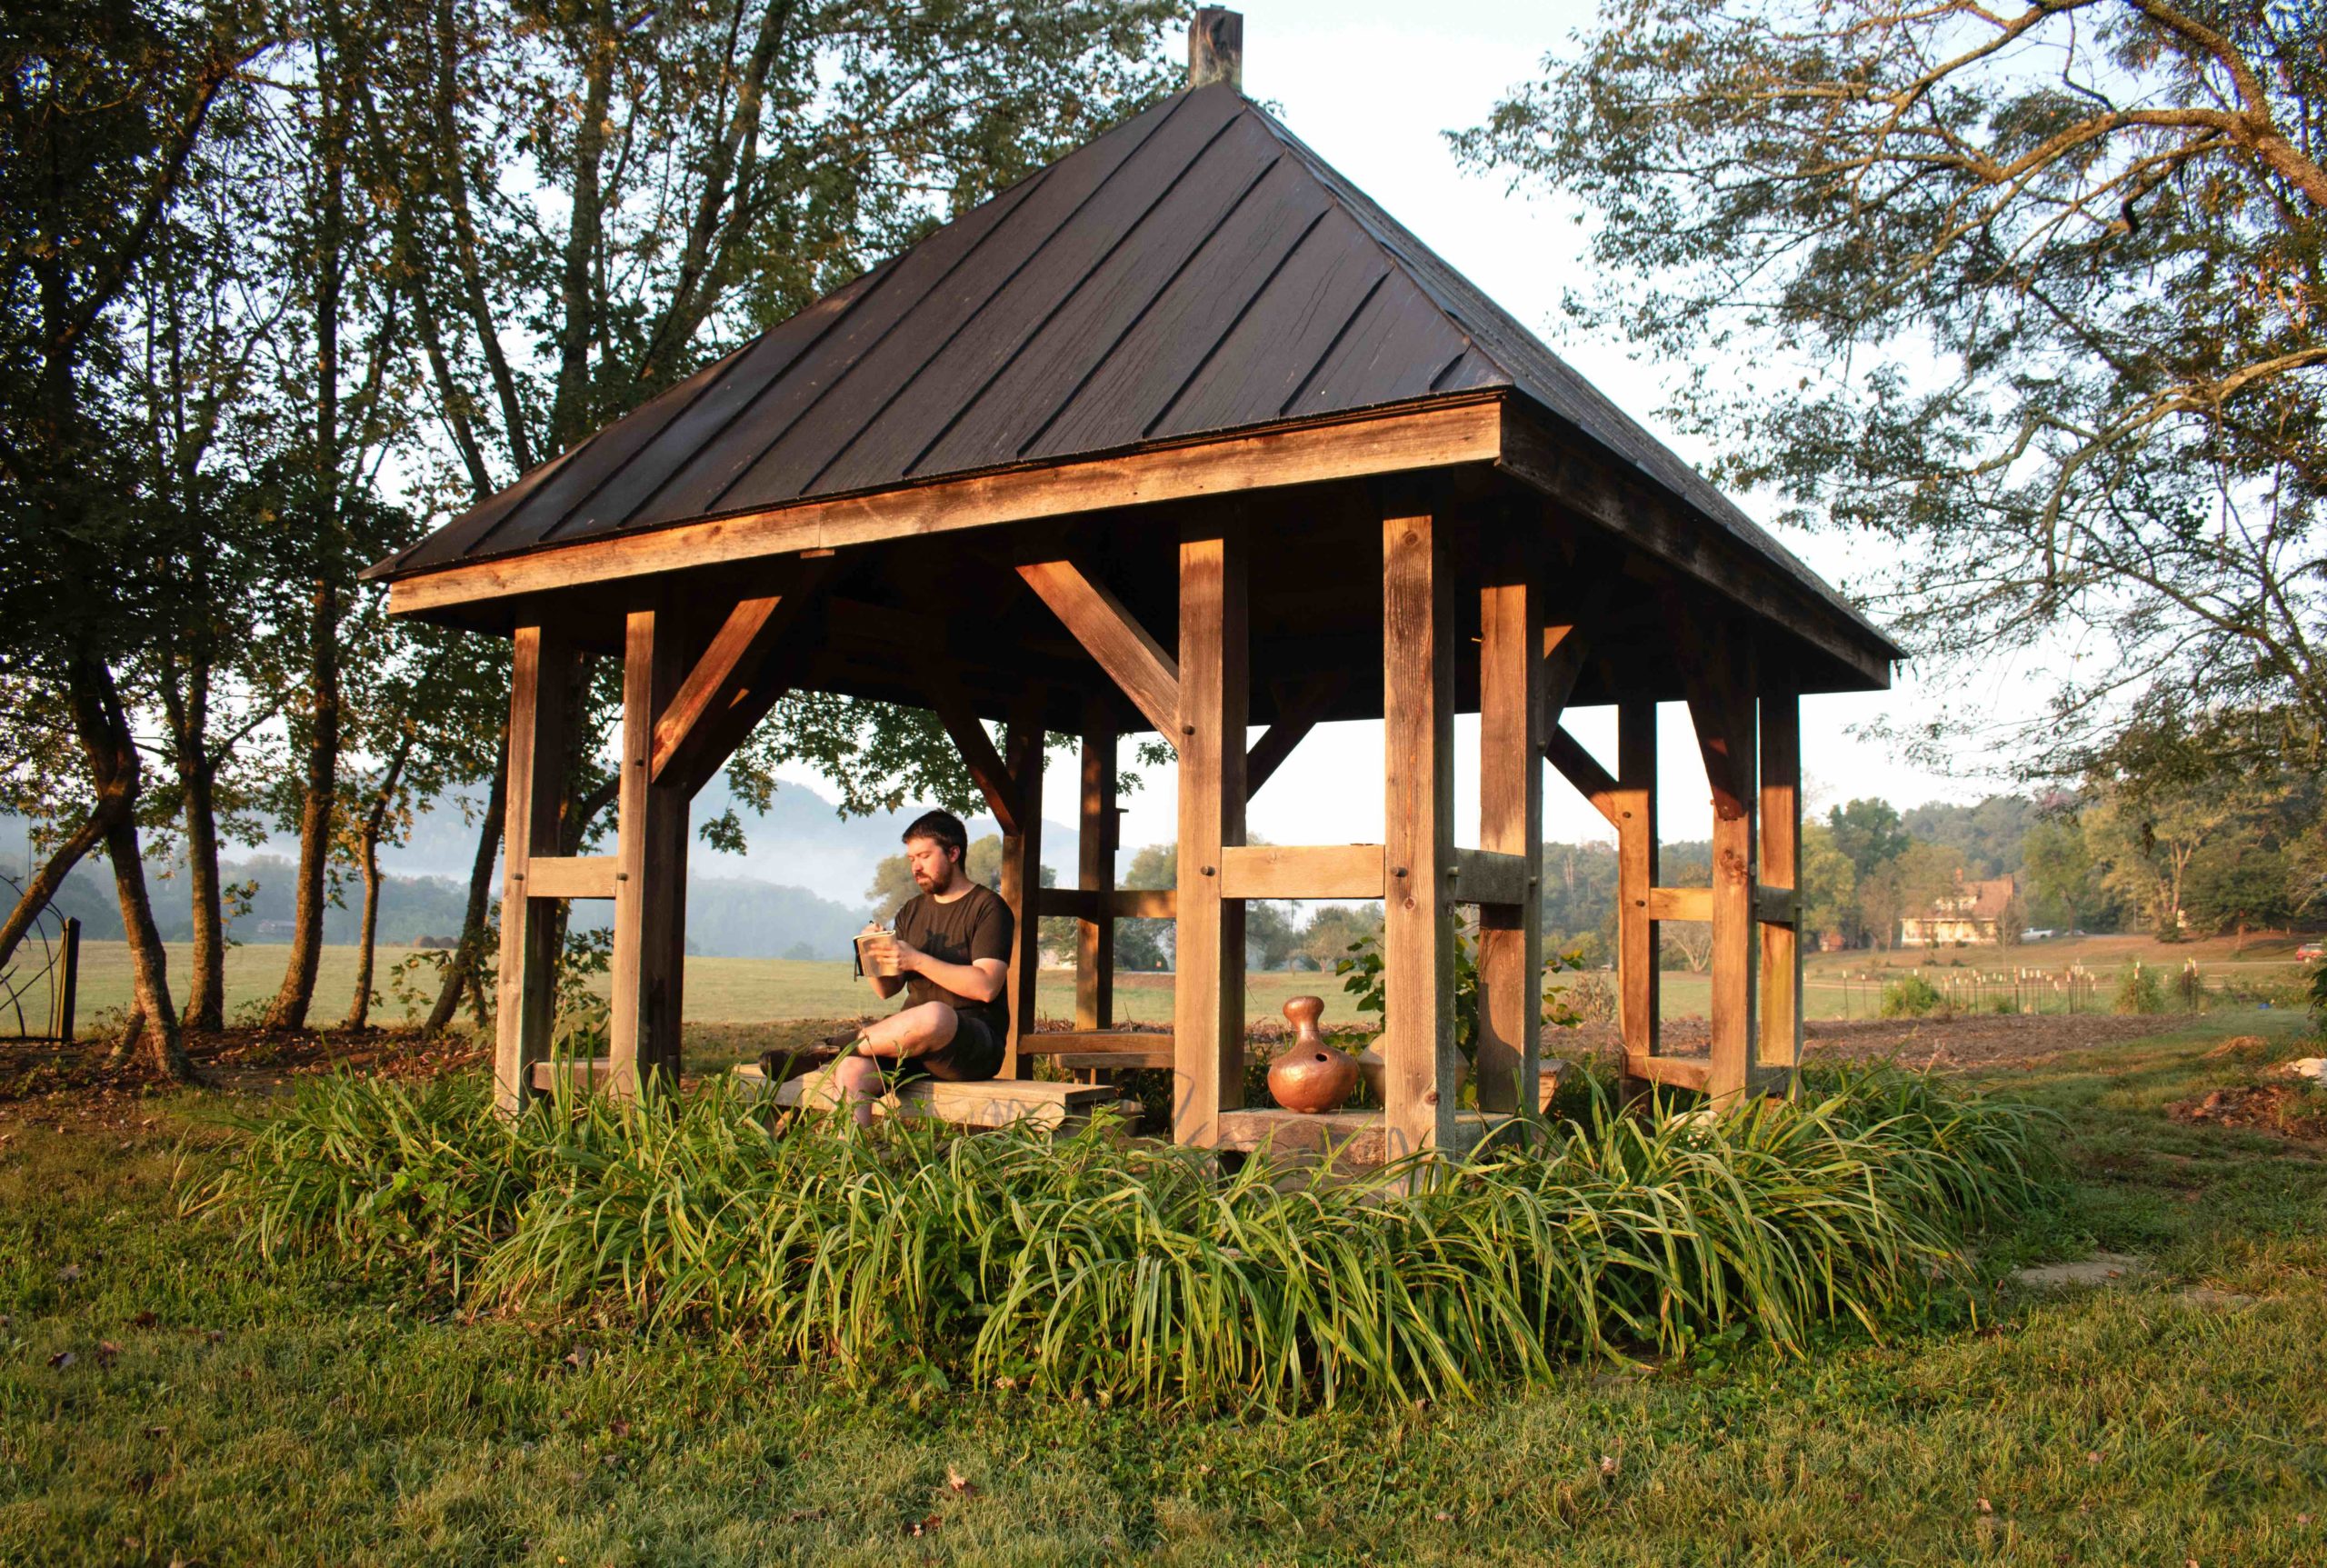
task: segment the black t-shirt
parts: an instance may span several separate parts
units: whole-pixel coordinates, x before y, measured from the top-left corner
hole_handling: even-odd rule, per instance
[[[973,883],[963,895],[944,903],[924,893],[906,902],[898,912],[894,925],[896,936],[932,957],[949,964],[969,964],[979,959],[996,959],[1007,965],[1012,953],[1014,922],[1008,905],[991,889]],[[999,1034],[1007,1031],[1008,985],[991,1002],[979,1002],[959,995],[918,972],[904,976],[911,1004],[943,1001],[960,1014],[981,1017]]]

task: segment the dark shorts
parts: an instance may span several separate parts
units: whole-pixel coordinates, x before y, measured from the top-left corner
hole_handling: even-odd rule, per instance
[[[957,1013],[955,1034],[946,1045],[936,1051],[897,1063],[892,1075],[894,1082],[902,1083],[925,1077],[950,1082],[972,1082],[994,1079],[1001,1070],[1005,1048],[1004,1040],[985,1017],[975,1014]]]

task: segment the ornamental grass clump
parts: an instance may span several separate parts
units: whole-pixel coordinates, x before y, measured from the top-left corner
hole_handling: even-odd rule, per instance
[[[1960,1267],[1967,1230],[2034,1202],[2049,1175],[2041,1114],[1884,1068],[1806,1074],[1801,1100],[1663,1120],[1594,1110],[1449,1171],[1410,1164],[1343,1182],[1254,1159],[1226,1174],[1203,1155],[1095,1128],[1068,1137],[1011,1130],[966,1137],[907,1124],[863,1134],[828,1121],[770,1135],[744,1100],[716,1082],[673,1104],[550,1104],[504,1127],[474,1079],[428,1087],[345,1078],[303,1091],[282,1115],[259,1124],[197,1201],[240,1215],[265,1250],[336,1246],[370,1266],[398,1258],[474,1305],[536,1308],[619,1301],[648,1330],[719,1332],[868,1381],[903,1371],[1159,1404],[1288,1408],[1358,1397],[1441,1398],[1540,1377],[1571,1357],[1675,1353],[1737,1324],[1793,1348],[1818,1321],[1847,1317],[1871,1328]]]

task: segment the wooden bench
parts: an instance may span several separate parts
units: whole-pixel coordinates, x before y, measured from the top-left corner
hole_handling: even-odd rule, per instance
[[[1102,1071],[1168,1070],[1173,1066],[1174,1036],[1168,1033],[1113,1030],[1043,1032],[1023,1036],[1019,1049],[1023,1057],[1048,1057],[1066,1071],[1093,1074]]]
[[[937,1120],[958,1125],[996,1127],[1024,1123],[1055,1131],[1086,1122],[1095,1109],[1118,1105],[1120,1092],[1110,1086],[1004,1079],[965,1083],[917,1079],[873,1102],[876,1114]],[[838,1107],[842,1097],[829,1068],[797,1076],[770,1087],[765,1074],[754,1064],[734,1069],[738,1083],[773,1099],[780,1107]]]

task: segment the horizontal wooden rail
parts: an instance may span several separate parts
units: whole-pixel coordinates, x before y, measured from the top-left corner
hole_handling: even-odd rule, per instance
[[[1658,887],[1648,889],[1646,904],[1652,921],[1710,922],[1713,917],[1713,890],[1708,887]]]
[[[1024,1035],[1019,1049],[1021,1056],[1046,1056],[1069,1053],[1143,1052],[1159,1048],[1167,1053],[1173,1047],[1174,1036],[1169,1032],[1123,1030],[1040,1031]]]
[[[587,1093],[613,1083],[614,1064],[610,1056],[537,1061],[530,1064],[531,1084],[537,1093],[555,1093],[562,1084],[569,1093]]]
[[[1453,868],[1453,900],[1458,903],[1508,906],[1524,904],[1539,881],[1523,855],[1473,849],[1456,849]]]
[[[528,898],[537,899],[614,898],[617,884],[616,858],[614,854],[574,857],[534,856],[528,858],[522,874]]]
[[[1084,920],[1137,918],[1169,919],[1176,916],[1176,891],[1173,889],[1123,889],[1098,891],[1075,888],[1044,887],[1037,893],[1037,908],[1040,915],[1068,916]]]
[[[1651,888],[1646,898],[1650,919],[1656,921],[1710,922],[1712,915],[1712,889],[1703,887],[1659,887]],[[1798,896],[1794,889],[1757,884],[1753,900],[1753,919],[1763,924],[1792,925],[1797,920]]]
[[[1240,899],[1377,899],[1384,896],[1383,845],[1358,844],[1337,845],[1233,845],[1223,848],[1218,870],[1223,897]]]
[[[1625,1074],[1631,1077],[1700,1092],[1705,1090],[1710,1083],[1711,1063],[1708,1058],[1652,1055],[1628,1051],[1625,1054]]]

